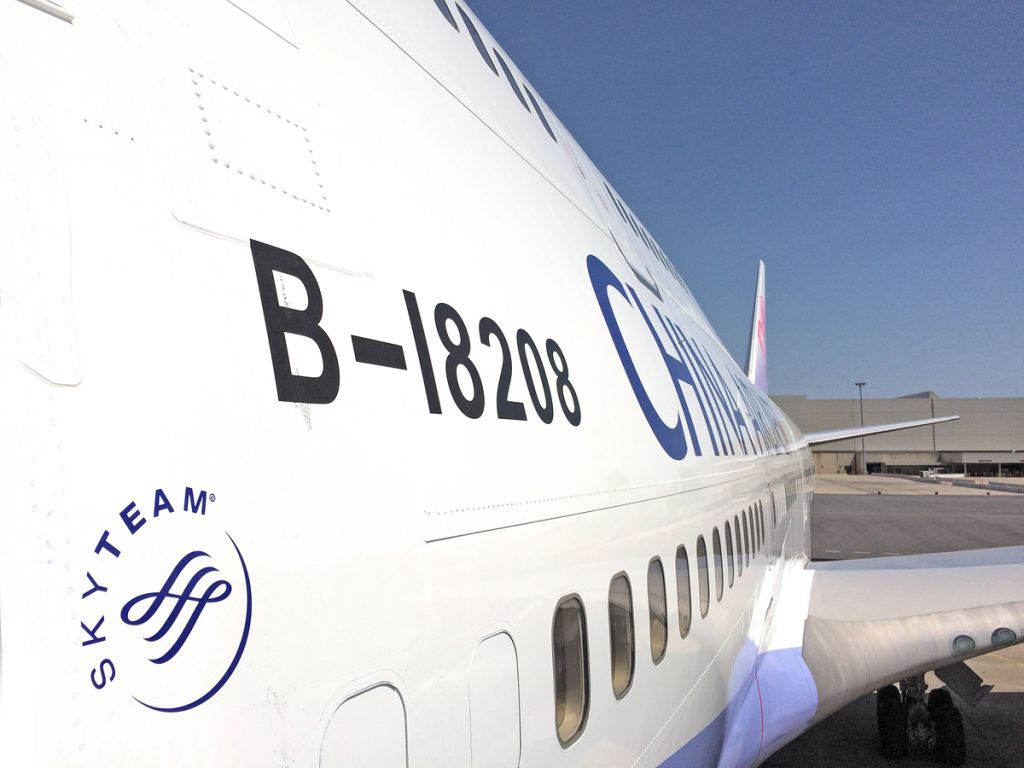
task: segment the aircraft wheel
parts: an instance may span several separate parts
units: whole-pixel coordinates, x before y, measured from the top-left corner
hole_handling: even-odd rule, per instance
[[[930,716],[934,719],[937,711],[941,708],[953,706],[953,701],[950,692],[944,688],[938,688],[929,692],[928,699],[928,708]]]
[[[898,687],[895,685],[889,685],[882,688],[878,689],[876,696],[878,701],[885,700],[896,700],[900,699],[900,693]]]
[[[962,716],[956,706],[940,706],[933,714],[937,736],[935,754],[937,760],[946,765],[955,766],[962,766],[965,761],[965,736]]]
[[[897,686],[891,685],[878,690],[876,697],[876,707],[880,750],[887,759],[906,757],[908,746],[907,719],[906,709]]]

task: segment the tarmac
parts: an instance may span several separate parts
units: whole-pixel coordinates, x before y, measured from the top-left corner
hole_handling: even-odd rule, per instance
[[[812,559],[827,560],[914,554],[1017,545],[1024,544],[1024,494],[995,492],[954,486],[940,486],[885,476],[818,476],[811,508]]]
[[[817,475],[815,479],[816,485],[816,494],[835,495],[863,495],[880,494],[935,496],[1004,496],[1013,497],[1018,495],[982,487],[975,488],[943,483],[924,482],[907,478],[903,476],[881,475]],[[1024,481],[1019,478],[970,478],[971,482],[984,486],[989,482],[1018,484]]]
[[[1024,545],[1024,494],[1001,493],[979,489],[921,483],[906,479],[881,476],[836,476],[817,476],[815,495],[811,508],[812,556],[816,559],[846,559],[1017,545]],[[1024,768],[1024,645],[1017,645],[966,662],[993,690],[973,708],[953,696],[965,720],[968,768]],[[896,762],[879,755],[873,693],[849,704],[776,753],[764,765],[770,768],[892,768],[897,765],[918,768],[936,763],[923,758],[910,757]],[[932,673],[925,677],[930,688],[942,685]]]

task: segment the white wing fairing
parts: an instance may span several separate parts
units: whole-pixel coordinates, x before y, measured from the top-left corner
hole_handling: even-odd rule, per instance
[[[908,613],[856,613],[857,632],[869,637],[879,621],[897,621],[903,638],[926,637],[927,654],[882,644],[884,659],[829,666],[846,641],[822,608],[839,592],[853,606],[859,574],[805,570],[812,480],[807,441],[726,352],[672,262],[466,5],[450,1],[55,3],[0,3],[0,134],[6,154],[0,168],[0,433],[0,627],[0,764],[13,766],[336,765],[752,765],[838,702],[889,674],[933,662],[951,630],[971,632],[981,652],[998,628],[1021,632],[1013,586],[983,606],[976,590],[948,591],[941,619],[915,623]],[[996,572],[1021,583],[1014,565],[975,564],[971,583]]]
[[[815,721],[820,720],[853,698],[904,677],[943,667],[1020,641],[1024,634],[1024,546],[995,549],[815,564],[802,653],[815,680],[819,701]]]

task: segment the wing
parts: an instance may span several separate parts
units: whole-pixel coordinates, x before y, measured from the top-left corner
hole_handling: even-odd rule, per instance
[[[845,428],[804,434],[808,444],[813,445],[853,438],[873,435],[958,420],[960,416],[955,415],[918,420],[878,425]]]
[[[905,677],[936,669],[1016,643],[1024,637],[1024,547],[1003,548],[923,555],[818,563],[807,566],[812,579],[801,653],[817,688],[818,706],[812,721],[817,721],[861,695]]]

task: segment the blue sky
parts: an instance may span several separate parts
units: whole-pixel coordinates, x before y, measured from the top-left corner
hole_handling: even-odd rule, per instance
[[[758,257],[767,263],[769,387],[771,393],[854,398],[853,380],[868,381],[865,396],[895,396],[932,388],[943,396],[1024,396],[1024,7],[1019,3],[920,2],[754,3],[609,2],[602,0],[471,0],[471,6],[676,263],[731,352],[744,359]]]

